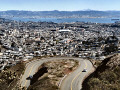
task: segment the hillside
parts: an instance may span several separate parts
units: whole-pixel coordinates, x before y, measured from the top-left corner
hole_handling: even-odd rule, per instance
[[[44,90],[59,90],[59,85],[60,87],[61,82],[64,77],[65,76],[77,68],[79,64],[79,62],[75,60],[71,59],[66,60],[62,59],[64,60],[52,61],[50,61],[42,64],[40,67],[40,68],[36,74],[34,74],[30,84],[31,84],[28,89],[29,90],[41,90],[39,89]]]
[[[18,90],[19,87],[18,84],[20,78],[22,73],[24,73],[25,66],[24,63],[19,63],[14,66],[10,67],[6,67],[4,70],[0,71],[0,90]]]
[[[27,17],[31,18],[29,17],[42,18],[40,17],[44,18],[47,17],[51,18],[54,17],[59,18],[57,17],[66,18],[74,18],[78,17],[76,18],[81,17],[120,17],[120,11],[93,11],[95,10],[87,11],[56,11],[58,10],[50,11],[22,11],[14,10],[11,10],[7,11],[0,11],[0,16],[3,17]]]
[[[114,56],[107,58],[103,61],[101,63],[96,69],[96,71],[92,74],[84,81],[83,86],[83,90],[120,90],[120,86],[119,88],[120,84],[120,55],[114,55]]]

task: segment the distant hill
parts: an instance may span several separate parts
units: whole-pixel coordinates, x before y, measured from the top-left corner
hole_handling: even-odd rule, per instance
[[[32,17],[39,18],[43,17],[43,18],[47,17],[48,19],[48,17],[53,18],[53,17],[60,18],[58,17],[65,18],[71,18],[86,17],[84,18],[89,17],[93,17],[91,18],[98,17],[116,17],[116,18],[120,17],[120,11],[97,11],[93,10],[83,11],[56,11],[58,10],[50,11],[22,11],[14,10],[10,10],[8,11],[0,11],[0,16],[3,17],[28,17],[28,18]]]

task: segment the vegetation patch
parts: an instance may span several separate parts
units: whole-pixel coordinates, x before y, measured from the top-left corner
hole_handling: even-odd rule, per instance
[[[120,55],[115,55],[111,57],[106,59],[100,64],[99,65],[94,73],[85,80],[83,84],[83,90],[120,90],[120,86],[119,88],[120,84],[120,57],[119,59]]]
[[[22,73],[24,72],[25,66],[23,63],[18,63],[20,64],[17,64],[14,66],[7,68],[4,69],[6,70],[2,70],[0,74],[0,90],[15,90],[19,87],[18,86],[17,84],[19,80]]]

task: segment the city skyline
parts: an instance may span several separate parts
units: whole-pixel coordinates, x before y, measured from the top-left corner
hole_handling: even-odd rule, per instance
[[[100,1],[96,0],[33,0],[35,1],[31,0],[0,0],[0,7],[1,5],[0,11],[14,10],[18,10],[33,11],[50,11],[54,10],[65,11],[72,11],[87,10],[97,10],[101,11],[114,10],[120,11],[120,5],[119,7],[120,1],[118,0],[98,0]]]

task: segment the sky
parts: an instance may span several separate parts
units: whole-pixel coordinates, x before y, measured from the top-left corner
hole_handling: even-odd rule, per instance
[[[36,11],[49,11],[53,10],[66,11],[72,11],[85,10],[89,9],[94,10],[99,10],[103,11],[110,10],[119,10],[120,12],[120,0],[0,0],[0,11],[13,10],[21,10]]]

